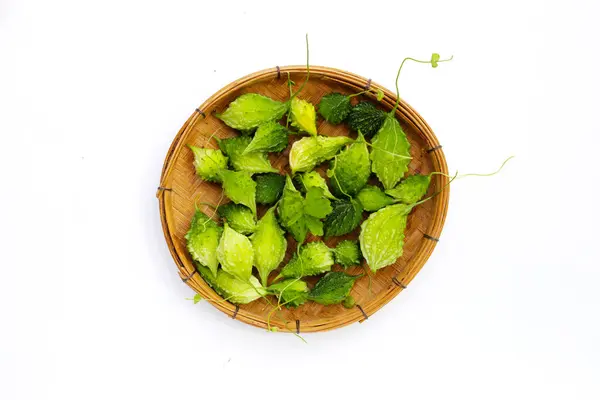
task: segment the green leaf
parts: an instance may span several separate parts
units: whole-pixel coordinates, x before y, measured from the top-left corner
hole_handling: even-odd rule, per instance
[[[357,201],[353,199],[340,199],[332,203],[332,212],[327,217],[324,222],[324,232],[326,238],[344,235],[353,231],[359,225],[362,218],[362,213],[363,209],[361,204]]]
[[[203,297],[199,294],[195,294],[193,298],[193,303],[196,304],[203,300]]]
[[[259,126],[252,140],[243,152],[243,155],[254,152],[279,152],[285,149],[288,144],[288,136],[289,132],[287,128],[274,121],[270,121]]]
[[[228,108],[221,114],[216,115],[230,127],[239,130],[246,130],[258,127],[260,125],[267,122],[281,119],[288,109],[289,103],[283,103],[262,95],[254,93],[248,93],[242,95],[229,104]]]
[[[304,281],[296,279],[286,279],[279,282],[275,283],[268,287],[268,292],[279,297],[281,302],[288,307],[297,307],[303,304],[307,299],[309,291],[307,284]]]
[[[223,228],[201,211],[197,210],[192,219],[189,231],[186,233],[185,238],[187,242],[187,248],[193,260],[209,268],[209,269],[215,276],[218,268],[217,249],[223,230]]]
[[[251,173],[243,171],[235,172],[237,171],[221,170],[219,173],[225,195],[235,203],[244,205],[250,208],[256,216],[256,201],[255,197],[256,189],[256,183],[252,180]]]
[[[301,243],[306,239],[307,229],[303,220],[304,212],[304,200],[300,192],[295,189],[289,176],[286,176],[286,182],[278,207],[278,213],[282,226],[292,234],[296,240]]]
[[[224,271],[244,281],[248,281],[251,277],[254,254],[252,244],[248,238],[231,228],[225,223],[223,232],[217,250],[217,257]]]
[[[365,137],[369,137],[375,134],[382,126],[387,116],[385,112],[377,108],[372,103],[366,102],[361,102],[353,107],[347,119],[347,123],[352,130],[356,132],[360,131]]]
[[[325,197],[323,189],[316,187],[310,187],[307,192],[304,203],[304,213],[319,219],[325,218],[332,210],[331,204],[330,200]]]
[[[280,227],[275,216],[275,208],[271,207],[265,214],[258,223],[256,231],[250,238],[254,251],[254,263],[259,273],[261,279],[261,283],[266,286],[268,277],[271,272],[276,269],[283,260],[287,249],[287,242],[284,235],[284,231]]]
[[[433,68],[436,68],[438,66],[438,62],[440,59],[440,55],[436,53],[433,53],[431,57],[431,64]]]
[[[274,173],[266,173],[268,174],[255,175],[256,185],[256,203],[263,204],[269,205],[274,203],[281,197],[285,183],[285,176]]]
[[[379,187],[367,185],[357,194],[357,199],[362,205],[365,211],[371,212],[376,211],[382,208],[395,203],[394,199],[386,195]]]
[[[289,157],[289,163],[293,174],[297,172],[304,172],[312,170],[316,165],[334,157],[344,145],[352,142],[353,140],[346,136],[328,137],[319,135],[315,137],[306,137],[293,143]]]
[[[323,230],[323,222],[321,221],[316,217],[308,215],[304,215],[304,223],[307,229],[315,236],[323,236],[324,231]]]
[[[362,225],[359,239],[362,253],[371,270],[375,272],[379,269],[392,264],[403,254],[403,248],[408,214],[413,207],[402,204],[396,204],[384,208],[370,215],[368,219],[364,221]]]
[[[319,219],[321,215],[326,215],[331,209],[329,202],[324,196],[322,189],[318,188],[311,188],[307,194],[307,199],[304,199],[301,194],[294,186],[289,175],[286,180],[286,184],[278,207],[278,211],[281,224],[294,238],[299,243],[303,243],[309,230],[314,235],[319,236],[323,236],[323,224]]]
[[[377,101],[382,101],[384,97],[384,92],[380,89],[378,89],[377,92],[376,97]]]
[[[334,263],[332,252],[323,242],[312,242],[301,246],[299,252],[295,253],[290,261],[281,271],[281,276],[288,278],[300,278],[306,276],[311,276],[320,274],[331,270],[331,267]]]
[[[189,145],[188,147],[191,149],[194,155],[194,160],[193,164],[197,174],[199,176],[204,180],[214,182],[219,181],[218,174],[217,174],[219,170],[227,168],[228,159],[219,149],[211,149],[201,148]]]
[[[362,276],[362,274],[355,276],[349,275],[343,272],[329,272],[324,277],[319,280],[309,294],[309,299],[310,299],[320,304],[326,305],[339,304],[343,302],[349,294],[356,280]]]
[[[386,190],[386,194],[405,204],[412,204],[418,202],[426,193],[429,187],[431,178],[427,175],[423,175],[415,174],[417,175],[412,175],[401,181],[397,186],[392,189]]]
[[[238,171],[246,171],[252,173],[259,173],[278,172],[278,170],[272,167],[266,153],[254,152],[248,154],[244,154],[245,149],[247,148],[253,139],[248,136],[240,136],[226,139],[217,139],[220,148],[229,157],[229,161],[232,167]]]
[[[369,153],[366,142],[360,131],[357,140],[342,151],[330,162],[330,168],[327,173],[330,178],[330,182],[332,186],[333,192],[338,197],[343,195],[350,196],[354,196],[367,182],[371,173],[371,165],[369,157]]]
[[[319,112],[325,120],[333,124],[339,124],[345,120],[352,108],[350,101],[350,97],[339,93],[329,93],[321,98],[318,108]]]
[[[336,263],[340,264],[342,267],[347,268],[351,266],[360,265],[361,255],[359,246],[358,241],[354,240],[344,240],[339,242],[333,251]]]
[[[345,308],[350,309],[354,307],[356,303],[354,298],[350,295],[349,295],[343,300],[342,304]]]
[[[302,192],[305,193],[312,187],[317,187],[322,189],[325,195],[328,199],[335,200],[336,198],[330,191],[328,186],[324,178],[316,171],[311,171],[302,174],[298,174],[294,176],[294,181]]]
[[[404,175],[408,168],[410,161],[410,145],[406,136],[399,123],[393,115],[388,115],[384,123],[372,141],[372,149],[370,157],[372,161],[372,170],[377,176],[382,183],[385,189],[392,189]]]
[[[223,270],[218,270],[216,277],[205,267],[197,264],[196,267],[206,283],[210,286],[221,296],[226,300],[235,304],[246,304],[266,295],[267,291],[260,283],[257,278],[252,275],[248,281],[241,280]]]
[[[316,114],[314,106],[307,101],[294,97],[291,102],[291,125],[301,131],[306,132],[313,136],[317,136],[316,119]]]
[[[247,207],[243,205],[231,203],[227,203],[218,207],[217,211],[220,217],[226,220],[230,227],[240,233],[247,235],[253,233],[256,228],[256,218],[252,211]]]

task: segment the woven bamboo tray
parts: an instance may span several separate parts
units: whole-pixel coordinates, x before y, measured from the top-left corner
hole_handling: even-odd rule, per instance
[[[195,201],[217,204],[223,193],[220,185],[201,181],[195,174],[192,153],[185,144],[217,148],[215,140],[209,141],[211,134],[224,139],[238,134],[213,115],[224,110],[230,102],[243,93],[256,92],[283,101],[288,100],[287,72],[294,82],[300,83],[306,76],[305,66],[287,66],[268,69],[251,74],[232,83],[221,89],[195,110],[179,131],[170,147],[165,160],[157,193],[163,230],[168,247],[178,268],[181,279],[210,303],[230,317],[260,328],[267,328],[267,318],[273,307],[266,299],[260,299],[249,304],[237,306],[222,300],[203,280],[197,272],[187,251],[184,236],[187,231],[195,209]],[[330,330],[367,319],[407,287],[429,258],[439,238],[448,208],[449,190],[447,186],[434,199],[419,206],[409,215],[403,256],[395,264],[379,270],[376,274],[369,273],[372,279],[370,290],[368,277],[364,276],[356,282],[352,293],[357,305],[350,310],[340,305],[323,306],[310,301],[294,310],[283,309],[271,315],[270,324],[282,331],[302,333]],[[418,113],[402,100],[396,114],[411,143],[411,161],[408,173],[448,172],[441,146],[431,129]],[[385,96],[379,106],[391,111],[396,98],[393,93],[360,76],[337,69],[315,66],[310,68],[310,80],[299,97],[316,105],[324,94],[331,92],[355,93],[370,87],[384,90]],[[348,135],[350,130],[344,124],[335,126],[318,119],[318,133],[329,136]],[[280,155],[271,154],[271,163],[285,173],[289,173],[288,160],[289,147]],[[448,180],[445,176],[433,175],[430,194],[444,187]],[[329,239],[326,244],[332,248],[338,241],[348,238],[357,238],[357,234]],[[295,250],[295,242],[290,239],[284,266]],[[348,272],[353,274],[364,272],[362,267],[353,267]],[[207,206],[199,206],[208,216],[215,212]],[[259,207],[259,217],[267,209]]]

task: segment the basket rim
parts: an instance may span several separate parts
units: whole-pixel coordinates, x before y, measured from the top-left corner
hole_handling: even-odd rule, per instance
[[[159,210],[163,232],[169,250],[178,268],[180,277],[184,282],[222,312],[245,323],[262,328],[267,328],[267,322],[237,306],[222,300],[204,281],[193,266],[187,265],[185,255],[181,255],[174,243],[174,235],[171,228],[169,211],[171,200],[169,184],[170,174],[191,129],[198,120],[206,116],[205,110],[231,92],[242,88],[256,81],[281,77],[281,73],[306,73],[306,65],[292,65],[265,69],[249,74],[230,83],[213,94],[194,111],[179,130],[172,142],[166,154],[156,195],[159,201]],[[371,302],[368,306],[355,308],[344,313],[343,318],[313,321],[309,324],[302,325],[300,320],[295,320],[295,326],[290,326],[290,322],[272,321],[270,325],[278,327],[280,332],[286,331],[301,333],[326,331],[343,327],[355,322],[363,322],[399,294],[410,282],[422,268],[432,253],[441,234],[449,206],[449,186],[445,185],[449,179],[442,175],[435,175],[445,187],[436,198],[436,207],[431,218],[430,232],[423,232],[423,243],[408,264],[413,268],[404,268],[391,280],[395,283],[386,291],[381,291],[377,302]],[[430,147],[427,151],[431,157],[436,170],[448,175],[448,170],[444,153],[437,138],[425,120],[407,103],[401,97],[395,117],[401,121],[407,121],[414,125]],[[335,68],[310,65],[311,79],[331,79],[340,83],[357,88],[369,87],[383,90],[384,98],[380,103],[391,110],[396,100],[395,94],[381,85],[354,73]]]

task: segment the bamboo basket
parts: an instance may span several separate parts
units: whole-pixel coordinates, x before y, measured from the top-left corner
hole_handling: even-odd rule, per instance
[[[268,317],[276,303],[273,297],[238,306],[225,301],[208,286],[197,272],[187,251],[184,236],[187,231],[195,209],[195,201],[217,204],[223,195],[220,185],[203,181],[195,175],[192,152],[187,148],[187,144],[213,148],[217,148],[215,141],[208,141],[211,135],[223,138],[235,136],[238,132],[228,127],[212,114],[224,110],[230,102],[243,93],[255,92],[283,101],[288,99],[287,73],[297,84],[307,76],[305,66],[288,66],[268,69],[251,74],[228,85],[213,95],[195,110],[178,132],[168,151],[164,164],[157,194],[163,231],[169,249],[177,266],[181,279],[201,296],[230,317],[251,325],[266,329]],[[435,198],[415,208],[408,218],[403,256],[394,264],[370,274],[372,281],[369,290],[369,278],[365,275],[357,281],[351,293],[357,302],[355,308],[347,309],[340,305],[323,306],[310,301],[291,311],[285,308],[273,314],[269,320],[270,327],[277,327],[280,332],[294,332],[298,333],[326,331],[366,320],[407,287],[426,262],[439,239],[447,212],[449,198],[448,177],[434,174],[429,194],[444,188]],[[408,137],[412,159],[409,168],[409,173],[449,172],[441,146],[431,129],[419,114],[401,99],[396,115]],[[333,68],[313,66],[310,70],[310,79],[299,97],[316,105],[323,95],[333,91],[347,94],[356,93],[369,87],[383,90],[385,95],[379,106],[388,111],[392,109],[396,99],[393,93],[360,76]],[[351,134],[346,124],[333,125],[318,119],[317,124],[319,134],[330,136]],[[281,154],[271,154],[271,163],[283,173],[289,173],[288,160],[289,147]],[[356,233],[340,237],[332,238],[325,243],[332,248],[340,240],[357,237]],[[295,250],[295,242],[290,238],[284,266]],[[353,275],[369,269],[362,265],[347,270]],[[209,216],[215,212],[206,206],[199,206]],[[259,218],[267,208],[259,208]]]

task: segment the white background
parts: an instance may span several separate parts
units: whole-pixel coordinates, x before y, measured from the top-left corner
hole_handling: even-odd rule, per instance
[[[598,48],[600,7],[597,1],[512,1],[320,2],[182,1],[46,1],[0,0],[0,399],[143,399],[266,398],[543,399],[600,399],[600,265],[598,176],[600,60]],[[442,238],[426,267],[402,294],[366,322],[328,333],[305,335],[308,345],[291,335],[268,333],[229,319],[208,304],[185,301],[194,293],[181,282],[163,239],[155,194],[166,150],[185,119],[214,91],[248,73],[273,66],[304,63],[304,32],[310,35],[312,64],[347,69],[392,88],[397,67],[404,56],[428,58],[433,51],[456,59],[434,70],[417,64],[406,65],[401,80],[401,95],[424,116],[441,140],[451,171],[485,172],[494,170],[509,154],[516,156],[498,177],[462,179],[453,184],[450,209]]]

